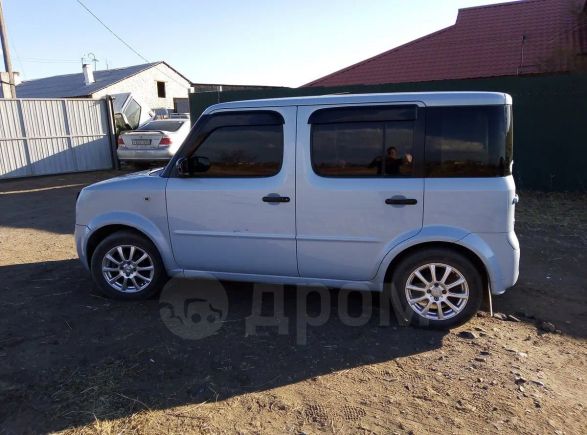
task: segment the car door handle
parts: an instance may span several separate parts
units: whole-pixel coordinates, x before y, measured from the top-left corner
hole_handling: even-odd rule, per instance
[[[290,198],[288,197],[276,195],[267,195],[269,196],[265,196],[261,199],[265,202],[272,203],[285,203],[290,202]]]
[[[389,205],[413,205],[417,204],[417,200],[412,198],[398,197],[393,197],[385,200],[385,203]]]

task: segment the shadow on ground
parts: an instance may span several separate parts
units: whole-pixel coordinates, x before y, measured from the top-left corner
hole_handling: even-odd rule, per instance
[[[107,171],[91,172],[53,176],[44,176],[0,181],[0,227],[27,228],[62,234],[72,233],[75,222],[75,203],[78,192],[87,185],[101,180],[127,174],[128,170],[123,171]]]
[[[255,335],[245,336],[245,318],[252,313],[252,286],[238,283],[224,284],[229,300],[228,315],[215,335],[198,340],[185,340],[171,333],[160,318],[160,301],[120,302],[107,300],[91,292],[91,282],[79,262],[72,260],[0,268],[3,280],[0,326],[3,332],[0,341],[0,379],[3,395],[0,407],[5,430],[19,432],[26,428],[42,431],[53,431],[90,423],[96,417],[109,419],[123,416],[147,406],[152,409],[224,399],[235,395],[287,385],[336,371],[425,352],[441,346],[444,333],[400,327],[380,316],[377,301],[373,305],[373,315],[367,325],[356,327],[343,325],[338,314],[338,291],[329,291],[331,314],[324,326],[307,328],[307,345],[300,345],[296,331],[296,292],[285,290],[284,310],[290,322],[287,334],[279,335],[276,327],[259,327]],[[350,315],[359,314],[362,298],[358,293],[349,296]],[[308,313],[313,316],[322,311],[320,298],[308,297]],[[140,396],[143,405],[131,402]],[[381,320],[389,326],[379,326]]]

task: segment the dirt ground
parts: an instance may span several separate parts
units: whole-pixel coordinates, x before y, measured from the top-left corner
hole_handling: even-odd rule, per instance
[[[116,174],[103,172],[0,182],[0,434],[25,433],[278,433],[534,433],[581,434],[587,426],[587,275],[586,260],[587,230],[587,194],[520,193],[516,227],[523,251],[519,284],[507,294],[494,298],[494,311],[515,316],[509,320],[488,317],[484,312],[467,324],[450,332],[429,331],[398,326],[393,319],[386,327],[377,309],[365,327],[345,326],[337,315],[339,291],[332,291],[330,320],[322,326],[307,328],[307,345],[298,345],[294,328],[280,335],[275,327],[259,328],[259,334],[246,336],[246,317],[251,314],[251,285],[224,283],[229,302],[228,315],[217,334],[198,340],[185,340],[171,333],[162,321],[159,301],[119,302],[104,299],[95,292],[89,276],[77,260],[72,236],[76,193],[84,185]],[[285,291],[285,312],[295,324],[296,292]],[[319,301],[310,299],[310,311],[319,312]],[[362,298],[353,294],[350,303],[359,306]]]

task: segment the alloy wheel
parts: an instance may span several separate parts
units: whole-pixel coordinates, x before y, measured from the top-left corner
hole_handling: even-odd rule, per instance
[[[109,250],[103,258],[102,265],[102,273],[107,283],[113,288],[118,291],[126,293],[133,293],[138,292],[146,288],[152,281],[154,277],[154,262],[150,255],[143,249],[137,246],[131,245],[118,245]]]
[[[456,267],[441,263],[428,263],[419,267],[410,274],[405,286],[405,293],[409,306],[420,316],[429,320],[447,320],[462,312],[466,305],[469,298],[469,289],[467,281],[462,273]]]

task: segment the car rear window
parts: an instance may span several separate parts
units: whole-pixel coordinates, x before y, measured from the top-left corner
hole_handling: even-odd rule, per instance
[[[426,176],[431,177],[487,177],[511,175],[512,148],[512,127],[511,106],[480,106],[478,107],[434,107],[427,110],[426,118],[427,122],[425,159],[426,163]]]
[[[146,124],[135,131],[156,131],[158,130],[170,132],[174,132],[178,130],[187,121],[177,121],[160,121],[150,122]]]

